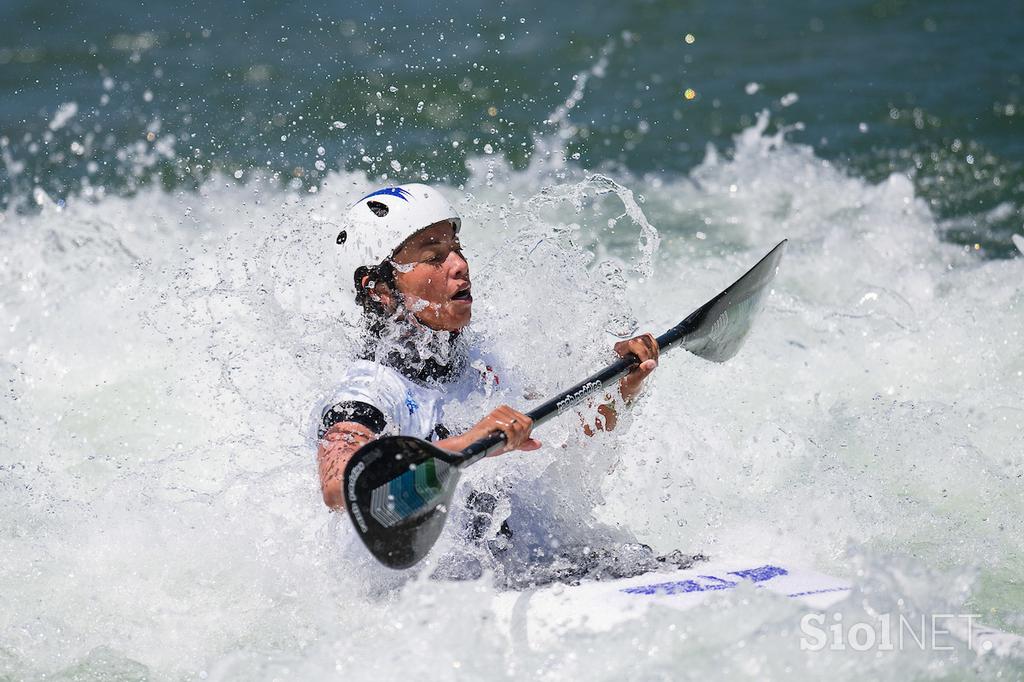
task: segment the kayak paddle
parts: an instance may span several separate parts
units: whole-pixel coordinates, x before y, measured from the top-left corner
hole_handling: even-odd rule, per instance
[[[346,465],[342,488],[347,510],[362,540],[375,558],[388,567],[399,570],[414,565],[427,554],[441,533],[461,470],[500,448],[506,439],[502,432],[496,432],[474,442],[460,452],[445,451],[424,440],[406,436],[381,437],[366,444],[355,453]],[[742,277],[656,339],[662,354],[679,344],[699,357],[723,363],[737,353],[763,303],[787,244],[784,239]],[[624,376],[637,364],[637,356],[630,354],[526,413],[536,427],[574,407],[588,397]]]

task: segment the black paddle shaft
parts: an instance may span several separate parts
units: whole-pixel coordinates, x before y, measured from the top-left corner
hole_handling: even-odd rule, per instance
[[[739,280],[692,313],[680,323],[656,338],[660,352],[666,352],[681,343],[696,354],[721,363],[733,356],[749,330],[749,323],[763,299],[767,283],[773,278],[785,249],[786,240],[783,240]],[[635,354],[629,354],[551,399],[526,413],[536,427],[574,407],[595,393],[620,379],[639,363]],[[506,439],[504,432],[495,432],[471,444],[461,451],[460,469],[501,448]],[[731,327],[741,327],[729,336],[724,332]],[[729,343],[721,343],[728,337]]]
[[[637,364],[639,359],[631,353],[530,411],[525,414],[533,421],[534,428],[563,413],[624,376]],[[459,466],[467,466],[500,448],[506,440],[505,434],[499,431],[476,441],[465,448],[461,453],[466,458]],[[666,349],[677,343],[686,332],[680,324],[657,338],[659,349]]]

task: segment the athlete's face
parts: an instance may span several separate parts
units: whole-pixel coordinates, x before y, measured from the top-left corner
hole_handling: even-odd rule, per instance
[[[404,300],[405,305],[425,325],[435,330],[458,331],[468,325],[472,312],[472,298],[468,263],[463,256],[458,238],[451,223],[443,221],[422,230],[405,242],[392,258],[395,266],[397,287]]]

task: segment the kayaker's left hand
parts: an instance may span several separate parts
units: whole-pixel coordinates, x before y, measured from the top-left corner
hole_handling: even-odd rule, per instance
[[[659,349],[657,342],[652,334],[646,333],[628,340],[617,342],[613,348],[620,357],[624,357],[631,353],[635,355],[640,361],[619,383],[619,390],[622,397],[627,403],[631,402],[641,390],[643,381],[651,374],[658,365]]]

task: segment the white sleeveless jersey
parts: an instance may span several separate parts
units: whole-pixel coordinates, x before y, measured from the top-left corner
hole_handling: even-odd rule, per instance
[[[354,421],[362,423],[381,435],[404,435],[430,440],[436,440],[465,431],[501,402],[520,401],[522,396],[514,395],[507,383],[495,370],[493,361],[486,360],[471,349],[465,370],[454,382],[438,386],[428,386],[415,382],[394,368],[366,360],[354,361],[339,377],[335,388],[315,410],[309,432],[311,438],[318,440],[329,425],[341,421]],[[361,411],[360,405],[368,405],[377,410]]]

